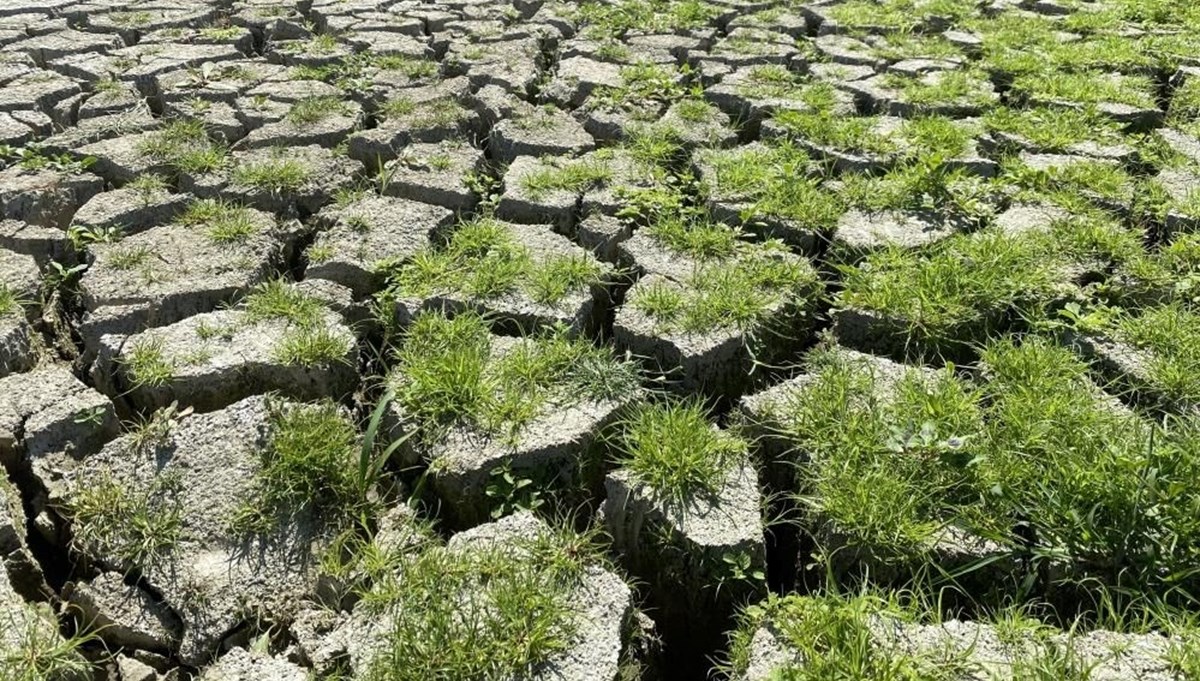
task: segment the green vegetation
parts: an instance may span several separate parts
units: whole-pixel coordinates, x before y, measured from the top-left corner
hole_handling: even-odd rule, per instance
[[[706,333],[724,329],[758,332],[761,325],[786,305],[804,307],[806,295],[815,292],[817,287],[816,274],[806,264],[783,257],[789,251],[776,242],[752,249],[726,262],[703,265],[682,285],[666,280],[658,280],[631,293],[627,303],[648,315],[663,332]]]
[[[985,74],[969,70],[939,71],[920,76],[911,76],[900,74],[889,74],[884,76],[883,85],[899,91],[901,100],[919,108],[943,106],[989,107],[997,101],[990,82]]]
[[[1196,373],[1200,364],[1200,314],[1177,302],[1162,306],[1149,308],[1139,313],[1117,314],[1109,324],[1116,339],[1148,353],[1146,361],[1140,363],[1153,391],[1160,394],[1161,406],[1175,410],[1187,410],[1200,403],[1200,376]]]
[[[988,129],[1010,134],[1026,140],[1041,152],[1062,152],[1077,144],[1092,141],[1102,144],[1119,144],[1122,139],[1119,126],[1090,108],[1063,108],[1041,107],[1029,109],[1019,109],[1000,107],[987,112],[983,119]]]
[[[329,310],[321,301],[283,280],[272,280],[260,286],[247,296],[242,305],[245,321],[251,324],[274,319],[286,320],[288,326],[274,346],[273,357],[282,364],[317,367],[346,362],[346,357],[353,347],[353,340],[337,331],[331,324]]]
[[[617,87],[601,87],[592,92],[584,105],[590,109],[621,110],[630,112],[635,118],[653,120],[659,107],[669,104],[681,98],[684,92],[679,73],[672,66],[645,62],[639,62],[622,66],[620,72],[622,84]]]
[[[938,655],[881,646],[871,624],[881,618],[910,623],[914,618],[913,609],[893,598],[889,599],[871,594],[858,596],[802,596],[774,597],[745,609],[738,627],[732,635],[727,670],[732,673],[744,673],[750,661],[752,634],[761,626],[771,626],[797,656],[797,662],[783,664],[775,670],[771,678],[783,681],[821,681],[827,679],[857,679],[875,681],[908,681],[915,678],[930,681],[952,681],[978,670],[967,667],[964,654],[947,650]]]
[[[991,215],[995,190],[991,184],[961,169],[948,167],[939,156],[930,156],[895,168],[882,175],[850,173],[841,176],[836,194],[846,206],[869,212],[896,211],[933,211],[945,216],[956,216],[975,222],[982,222]]]
[[[1115,267],[1121,272],[1141,272],[1160,277],[1153,267],[1147,267],[1137,235],[1104,217],[1093,213],[1051,222],[1040,229],[1013,234],[991,228],[969,235],[956,235],[919,251],[891,246],[869,255],[861,267],[843,267],[844,289],[836,299],[839,306],[873,311],[903,324],[897,343],[913,352],[951,352],[986,338],[1021,319],[1036,320],[1043,317],[1047,306],[1079,284],[1074,278],[1085,276],[1094,268]]]
[[[143,154],[170,167],[176,172],[199,174],[217,171],[227,163],[228,150],[210,138],[202,122],[198,120],[176,119],[167,124],[165,128],[139,143],[138,151]]]
[[[592,37],[619,36],[630,29],[649,32],[696,29],[709,25],[721,11],[714,6],[699,0],[625,0],[609,3],[587,0],[578,4],[578,16]]]
[[[543,168],[521,177],[521,187],[532,199],[537,200],[552,192],[561,191],[580,193],[603,184],[611,179],[612,173],[605,158],[586,158],[577,160],[571,160],[561,164],[546,163]]]
[[[834,528],[846,548],[867,552],[873,562],[904,564],[913,578],[930,567],[932,545],[950,528],[993,541],[997,550],[1022,552],[1036,564],[1055,561],[1062,580],[1096,581],[1142,593],[1158,593],[1194,583],[1190,545],[1200,530],[1184,510],[1196,501],[1194,489],[1182,482],[1195,474],[1194,424],[1180,420],[1159,426],[1118,408],[1090,381],[1088,367],[1067,349],[1029,335],[1020,343],[1006,338],[987,344],[981,352],[984,379],[979,385],[955,376],[950,369],[930,373],[910,368],[897,375],[866,359],[856,359],[836,350],[822,350],[809,357],[809,371],[816,377],[781,408],[789,440],[812,461],[800,468],[803,502]],[[1012,534],[1017,518],[1029,529],[1025,540]]]
[[[1097,201],[1129,205],[1134,202],[1137,185],[1134,177],[1119,165],[1108,161],[1082,158],[1068,163],[1042,168],[1028,166],[1016,160],[1005,163],[1005,182],[1018,189],[1018,198],[1046,198],[1074,211],[1087,212],[1089,204]]]
[[[22,310],[21,302],[17,295],[17,292],[11,289],[7,283],[0,282],[0,318],[16,315]]]
[[[200,28],[199,31],[200,35],[205,39],[220,42],[224,42],[234,40],[246,34],[247,29],[237,26],[226,26],[222,27],[216,26]]]
[[[43,681],[47,679],[84,678],[93,671],[93,664],[80,654],[81,647],[94,639],[93,635],[83,634],[67,637],[61,636],[56,618],[48,605],[21,602],[14,608],[0,614],[0,624],[7,634],[0,646],[0,681]]]
[[[359,495],[360,490],[354,476],[358,441],[355,426],[332,401],[314,405],[275,405],[271,414],[271,427],[268,445],[261,451],[262,469],[257,473],[254,499],[246,501],[233,517],[232,528],[241,535],[267,534],[289,518],[310,514],[315,518],[335,524],[350,521],[354,513],[367,500]]]
[[[394,119],[403,118],[427,127],[443,127],[457,125],[467,120],[472,113],[456,100],[448,98],[442,98],[419,102],[415,102],[408,98],[402,96],[388,100],[382,105],[381,111],[385,118],[390,118]]]
[[[112,561],[126,570],[142,570],[170,559],[183,537],[183,523],[180,496],[182,490],[179,476],[168,472],[158,474],[140,490],[129,486],[138,483],[118,481],[110,472],[78,484],[67,511],[72,520],[73,546],[88,555]]]
[[[212,242],[222,245],[234,245],[244,243],[261,232],[261,225],[256,224],[255,213],[251,209],[218,199],[201,199],[191,203],[177,219],[178,224],[189,226],[204,226],[208,237]]]
[[[878,129],[880,117],[839,116],[826,112],[810,112],[791,110],[784,110],[775,114],[774,119],[791,134],[812,144],[844,151],[853,151],[870,154],[892,154],[900,150],[891,137]]]
[[[287,121],[297,126],[304,126],[316,124],[336,115],[346,115],[350,108],[348,104],[335,96],[317,96],[301,99],[293,104],[285,117]]]
[[[311,169],[301,161],[280,155],[275,158],[247,162],[240,164],[233,169],[232,180],[236,184],[272,192],[296,192],[312,180]]]
[[[617,438],[617,462],[631,472],[636,480],[648,486],[651,494],[673,509],[684,512],[694,501],[718,494],[728,470],[747,456],[748,444],[737,436],[715,428],[702,404],[694,400],[670,403],[646,403],[638,406],[620,423]]]
[[[516,440],[524,427],[551,409],[589,400],[601,401],[625,398],[637,390],[640,381],[634,364],[618,360],[610,349],[596,347],[586,340],[570,338],[562,329],[523,339],[502,353],[495,345],[485,320],[473,314],[461,314],[451,319],[432,312],[418,316],[406,333],[396,355],[397,369],[388,380],[401,410],[432,442],[444,428],[463,427]]]
[[[753,332],[762,331],[762,323],[775,316],[794,318],[819,287],[816,273],[806,261],[791,254],[783,244],[775,240],[759,243],[744,242],[732,228],[692,216],[667,214],[659,217],[646,229],[651,238],[668,250],[700,261],[687,281],[679,282],[658,278],[634,287],[626,303],[647,314],[661,330],[703,334],[725,328]],[[779,314],[790,307],[796,308],[785,314]]]
[[[1038,104],[1045,103],[1065,102],[1079,104],[1115,103],[1150,109],[1156,108],[1154,83],[1148,76],[1115,74],[1087,71],[1078,73],[1056,72],[1051,78],[1042,73],[1018,76],[1013,83],[1014,91]]]
[[[388,624],[384,647],[371,661],[364,676],[368,681],[450,680],[472,678],[508,678],[528,675],[557,654],[566,650],[578,628],[574,590],[584,575],[584,566],[600,561],[594,535],[547,528],[535,535],[505,544],[453,549],[437,545],[400,557],[381,585],[365,595],[367,606]]]
[[[581,254],[556,255],[537,262],[527,248],[518,243],[511,229],[502,222],[489,218],[479,218],[459,225],[441,247],[424,250],[389,273],[389,287],[384,295],[405,298],[427,297],[441,293],[459,294],[486,300],[522,291],[539,304],[555,306],[569,295],[601,282],[602,270],[598,262]]]
[[[890,376],[869,359],[851,356],[835,348],[822,348],[808,355],[808,372],[818,377],[782,407],[789,440],[800,457],[808,457],[812,463],[798,469],[803,504],[846,536],[846,551],[866,547],[873,562],[911,564],[925,557],[945,524],[967,522],[977,501],[971,489],[975,469],[966,465],[974,457],[973,441],[983,426],[975,390],[956,379],[950,370],[927,374],[915,369],[902,370],[899,376]],[[839,550],[837,546],[825,546],[824,551]]]
[[[744,148],[735,150],[707,152],[703,158],[712,165],[712,177],[703,177],[704,188],[714,199],[747,204],[745,215],[747,220],[764,219],[786,220],[800,230],[822,233],[831,230],[845,209],[835,195],[822,187],[818,181],[807,178],[809,159],[804,152],[789,143],[770,145],[765,149]]]
[[[166,178],[161,175],[153,173],[146,173],[138,176],[126,184],[124,188],[135,190],[141,194],[145,200],[155,194],[168,191],[170,186]]]
[[[161,339],[155,336],[147,336],[137,339],[124,353],[122,361],[134,387],[158,388],[166,385],[175,377],[175,363],[166,357],[164,345]]]

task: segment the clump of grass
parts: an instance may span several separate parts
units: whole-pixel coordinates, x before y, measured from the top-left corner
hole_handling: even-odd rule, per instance
[[[576,608],[571,600],[584,568],[597,555],[589,537],[569,531],[541,530],[537,536],[500,545],[454,550],[438,546],[400,557],[398,566],[378,588],[366,594],[365,604],[389,622],[384,646],[368,666],[364,678],[370,681],[449,680],[471,678],[510,678],[528,675],[569,647],[577,631]]]
[[[19,602],[16,608],[0,614],[0,624],[6,632],[4,643],[0,645],[0,681],[43,681],[47,679],[88,678],[94,671],[94,665],[80,653],[81,647],[96,638],[88,633],[64,638],[60,633],[57,620],[47,605]]]
[[[271,351],[274,359],[284,364],[312,367],[344,362],[352,347],[352,341],[329,326],[326,307],[321,301],[283,280],[272,280],[260,286],[243,300],[244,319],[251,324],[274,319],[287,320],[288,326]]]
[[[758,150],[713,151],[707,158],[712,165],[713,177],[706,182],[708,191],[750,204],[746,211],[750,218],[757,216],[787,220],[801,229],[823,232],[834,226],[844,210],[836,195],[823,189],[818,182],[807,177],[809,158],[804,152],[789,143],[771,145],[765,154]]]
[[[666,0],[662,2],[648,3],[635,0],[622,0],[614,3],[588,3],[580,7],[579,17],[589,25],[594,36],[619,36],[629,30],[655,31],[654,32],[697,29],[710,25],[720,13],[720,9],[699,0]]]
[[[676,211],[658,215],[646,228],[646,233],[662,246],[674,252],[703,260],[725,258],[733,255],[738,248],[739,236],[737,231],[725,225],[708,220],[701,219]]]
[[[73,546],[91,556],[115,561],[126,569],[144,569],[170,558],[182,539],[181,479],[170,472],[157,475],[144,490],[136,490],[117,480],[109,473],[101,474],[79,486],[70,500],[68,511],[72,520]]]
[[[282,336],[274,347],[273,356],[276,360],[285,364],[311,367],[326,366],[339,362],[346,363],[346,354],[351,350],[351,342],[345,337],[326,326],[302,326],[291,329]]]
[[[371,65],[382,70],[399,72],[411,79],[426,79],[431,78],[437,74],[440,68],[438,62],[428,59],[411,57],[404,55],[378,55],[371,60]]]
[[[968,125],[943,116],[923,116],[906,121],[902,127],[900,133],[910,145],[909,157],[914,157],[920,154],[952,158],[965,153],[976,132],[975,126]]]
[[[661,107],[682,97],[684,90],[679,80],[677,71],[671,66],[647,62],[637,62],[620,68],[621,85],[616,87],[602,86],[592,92],[584,105],[589,109],[618,110],[630,111],[635,118],[643,120],[653,120],[655,114]]]
[[[914,77],[900,74],[889,74],[883,78],[886,86],[898,90],[905,102],[918,107],[945,105],[970,106],[988,106],[996,100],[989,80],[986,75],[969,69],[937,72],[934,76],[927,75]]]
[[[744,96],[760,98],[779,98],[798,99],[806,103],[814,110],[823,111],[831,110],[836,102],[834,89],[826,83],[808,83],[796,73],[781,65],[759,65],[750,67],[747,72],[747,77],[739,85],[737,91]]]
[[[195,173],[213,172],[224,166],[227,158],[227,149],[210,139],[201,120],[180,119],[171,122],[162,130],[139,144],[138,151],[158,161],[165,163],[178,172]]]
[[[232,176],[234,183],[273,192],[297,191],[311,180],[311,169],[305,164],[298,160],[280,157],[244,163],[234,168]]]
[[[1048,257],[1049,253],[1032,239],[1016,238],[990,230],[969,236],[953,237],[922,251],[891,247],[869,254],[862,267],[844,267],[845,287],[837,299],[841,306],[872,311],[906,321],[908,340],[920,341],[921,347],[935,349],[961,341],[963,332],[980,339],[997,328],[1007,313],[1031,309],[1046,297],[1062,273]]]
[[[855,596],[831,595],[771,597],[765,602],[749,606],[740,614],[738,626],[730,636],[730,655],[723,667],[732,676],[744,674],[749,665],[753,635],[761,626],[768,626],[780,636],[789,652],[795,652],[797,662],[787,662],[774,669],[772,677],[792,681],[819,681],[827,679],[870,679],[874,681],[904,681],[911,679],[942,681],[969,677],[979,670],[972,668],[964,653],[907,651],[900,646],[881,646],[875,629],[880,621],[912,622],[915,618],[913,607],[902,603],[894,594],[885,597],[869,593]]]
[[[1186,126],[1193,126],[1200,118],[1200,79],[1190,78],[1174,90],[1168,111],[1168,122],[1173,125]]]
[[[338,97],[326,95],[310,97],[299,100],[292,105],[285,117],[288,122],[298,126],[312,125],[323,121],[333,116],[345,114],[349,106]]]
[[[816,378],[784,406],[786,430],[800,457],[807,456],[812,463],[798,469],[804,505],[820,513],[824,521],[846,536],[848,547],[867,549],[878,562],[913,565],[923,560],[944,524],[964,522],[977,498],[973,491],[973,470],[965,464],[973,458],[971,444],[983,427],[976,391],[947,371],[926,375],[913,368],[891,378],[869,360],[833,348],[822,348],[808,357],[809,372]]]
[[[1156,390],[1161,392],[1165,408],[1177,410],[1200,403],[1200,377],[1196,376],[1200,363],[1200,316],[1182,303],[1173,302],[1166,305],[1147,308],[1139,314],[1119,314],[1113,324],[1116,338],[1148,352],[1150,356],[1144,365],[1147,375]]]
[[[656,214],[646,230],[653,240],[669,250],[701,261],[686,282],[678,283],[663,279],[635,288],[628,301],[631,306],[648,314],[663,331],[708,332],[728,328],[754,330],[773,309],[791,299],[815,290],[818,285],[815,273],[805,262],[791,257],[786,247],[776,240],[754,243],[741,240],[739,231],[685,211],[669,210]]]
[[[568,161],[560,165],[549,165],[533,173],[521,177],[521,187],[532,199],[537,200],[552,192],[561,191],[580,193],[603,184],[611,179],[612,173],[607,163],[603,159],[590,158],[586,159]]]
[[[128,271],[146,265],[155,255],[151,249],[144,245],[113,248],[108,254],[106,260],[109,266],[118,271]]]
[[[535,262],[526,248],[518,243],[511,231],[501,222],[488,218],[479,218],[460,225],[440,248],[424,250],[391,272],[386,295],[405,297],[426,297],[438,292],[452,292],[485,299],[495,298],[522,290],[540,304],[555,305],[569,294],[600,282],[602,273],[599,264],[586,257],[569,255],[549,258],[543,262]]]
[[[736,435],[715,428],[706,409],[698,400],[668,403],[647,403],[639,406],[620,423],[617,437],[618,463],[626,468],[658,498],[672,509],[682,511],[695,501],[718,494],[728,470],[746,455],[747,443]]]
[[[327,401],[318,404],[300,405],[271,405],[269,442],[261,453],[261,468],[257,474],[254,495],[237,510],[232,520],[233,530],[243,536],[267,534],[289,519],[298,516],[308,515],[333,525],[351,520],[367,499],[363,497],[355,475],[357,457],[358,435],[354,425],[336,404]]]
[[[6,317],[19,314],[22,309],[20,300],[15,291],[10,288],[8,284],[4,282],[0,282],[0,318]]]
[[[935,211],[944,215],[957,215],[970,220],[981,221],[990,214],[994,190],[989,183],[960,169],[948,167],[939,155],[918,158],[878,176],[853,173],[843,175],[836,194],[845,205],[870,212],[895,211]]]
[[[724,261],[704,263],[682,285],[662,280],[636,290],[630,296],[628,304],[651,317],[660,330],[668,332],[707,333],[722,329],[733,329],[752,332],[763,331],[760,326],[777,307],[817,289],[816,273],[808,265],[786,258],[787,248],[776,241],[762,244],[740,248],[741,253]]]
[[[719,112],[717,108],[701,99],[693,98],[689,97],[681,100],[676,103],[673,108],[676,115],[681,119],[687,122],[700,124],[714,120]]]
[[[175,377],[175,364],[167,358],[163,341],[155,336],[147,336],[135,340],[124,354],[121,360],[125,367],[135,388],[145,387],[154,388],[165,386]]]
[[[1005,182],[1018,189],[1018,198],[1047,198],[1066,207],[1082,211],[1086,210],[1088,196],[1121,203],[1133,202],[1136,189],[1135,180],[1127,171],[1117,165],[1097,160],[1084,160],[1046,168],[1033,168],[1022,164],[1017,160],[1006,160],[1003,164]]]
[[[448,98],[443,98],[419,102],[415,102],[405,97],[399,97],[386,101],[381,108],[381,112],[385,117],[394,119],[403,118],[408,118],[427,126],[443,127],[457,124],[469,118],[470,114],[469,110],[456,100]]]
[[[1037,73],[1018,76],[1013,82],[1013,90],[1018,94],[1039,102],[1067,102],[1081,104],[1115,103],[1150,109],[1156,108],[1154,82],[1150,77],[1142,75],[1129,75],[1090,71],[1069,72],[1056,70],[1052,75]]]
[[[1018,109],[1006,107],[999,107],[986,113],[983,118],[985,126],[990,129],[1015,135],[1028,141],[1041,151],[1060,152],[1068,150],[1071,146],[1087,141],[1094,141],[1105,144],[1119,143],[1122,138],[1119,126],[1091,108],[1038,107],[1029,109]]]
[[[565,406],[583,400],[616,400],[636,391],[640,381],[634,364],[619,360],[607,349],[599,348],[584,340],[570,338],[563,329],[523,339],[501,356],[493,356],[492,341],[486,320],[474,314],[463,314],[450,318],[428,312],[418,317],[406,333],[397,357],[398,369],[389,381],[395,391],[399,407],[433,440],[444,428],[463,427],[515,439],[524,426],[554,406]]]
[[[1188,514],[1197,494],[1184,482],[1196,474],[1193,422],[1179,420],[1162,427],[1116,407],[1089,379],[1089,369],[1070,350],[1033,335],[1019,343],[1008,337],[987,344],[980,354],[984,380],[978,388],[947,370],[927,376],[912,368],[899,378],[869,367],[864,361],[819,354],[809,359],[813,378],[784,408],[787,437],[812,462],[800,468],[802,501],[821,515],[849,545],[868,551],[875,561],[902,561],[915,573],[928,560],[927,545],[949,526],[1015,550],[1022,546],[1036,568],[1042,561],[1053,561],[1063,579],[1112,585],[1138,593],[1159,593],[1195,585],[1188,549],[1200,531]]]
[[[199,28],[200,35],[209,40],[223,42],[233,40],[243,35],[246,29],[238,26],[227,26],[223,27],[217,26]]]
[[[178,225],[197,226],[203,225],[210,240],[217,244],[225,245],[242,244],[260,232],[260,227],[255,224],[254,215],[251,209],[218,199],[201,199],[191,203],[177,219]]]
[[[526,249],[517,242],[503,224],[491,219],[484,218],[471,221],[459,226],[440,250],[423,250],[397,271],[392,278],[392,289],[401,296],[424,297],[440,290],[460,291],[473,296],[492,298],[513,291],[524,273],[531,266],[531,259]]]
[[[684,133],[679,125],[668,121],[662,121],[657,123],[629,126],[624,146],[635,161],[655,169],[668,169],[685,155]]]
[[[139,175],[125,185],[125,187],[137,191],[147,197],[155,193],[168,191],[169,185],[166,179],[161,175],[153,173],[145,173]]]
[[[871,154],[889,154],[898,151],[896,143],[887,135],[880,133],[877,129],[879,117],[838,116],[826,111],[810,111],[784,110],[774,114],[773,119],[792,134],[813,144],[846,151],[856,151]]]
[[[1086,379],[1088,367],[1063,348],[1033,337],[1019,345],[1006,341],[990,345],[981,356],[990,373],[987,391],[990,445],[982,471],[981,488],[993,490],[987,497],[997,516],[1026,518],[1035,533],[1040,550],[1048,559],[1070,557],[1078,574],[1099,576],[1105,582],[1148,592],[1194,582],[1194,572],[1184,547],[1195,541],[1200,529],[1180,512],[1197,502],[1194,491],[1182,482],[1197,474],[1196,459],[1189,453],[1194,449],[1195,423],[1170,421],[1165,429],[1112,407]]]
[[[601,280],[602,268],[597,261],[584,255],[569,255],[553,258],[533,267],[527,274],[526,290],[534,301],[541,304],[553,304],[563,299],[572,292],[586,289]]]
[[[285,319],[299,325],[310,325],[322,319],[324,308],[319,300],[305,293],[296,287],[281,279],[276,279],[264,283],[247,296],[242,305],[247,320],[252,323],[272,319]]]

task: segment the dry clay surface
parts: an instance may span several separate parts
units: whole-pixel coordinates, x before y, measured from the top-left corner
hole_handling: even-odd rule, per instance
[[[1200,340],[1194,304],[1200,218],[1200,15],[1181,3],[1122,0],[217,0],[0,0],[0,681],[300,681],[304,679],[697,679],[713,671],[742,679],[820,678],[790,607],[743,610],[747,604],[815,591],[813,561],[825,558],[828,579],[900,586],[921,570],[885,554],[807,486],[844,459],[821,448],[796,406],[823,383],[816,350],[871,369],[846,404],[887,410],[907,370],[927,383],[946,372],[983,391],[970,397],[980,414],[1018,393],[979,359],[994,339],[1036,337],[1072,357],[1088,377],[1075,392],[1143,424],[1196,417],[1200,393],[1163,378],[1160,362],[1197,362],[1138,335],[1138,319],[1165,314]],[[984,558],[979,591],[1019,600],[1049,593],[1054,576],[1117,573],[1021,530],[984,536],[949,509],[918,555],[947,572]],[[884,656],[959,653],[964,671],[930,678],[1018,678],[1023,650],[963,607],[939,624],[872,615],[861,624],[862,645]],[[1193,673],[1167,633],[1097,631],[1046,634],[1098,679],[1186,679]],[[618,435],[649,405],[704,405],[700,430],[640,445]],[[888,447],[947,457],[960,441],[919,422],[893,424]],[[676,485],[697,449],[718,463],[701,491]],[[547,599],[516,604],[501,573],[523,571]],[[508,635],[486,661],[458,653]],[[1159,517],[1195,512],[1195,501],[1165,501]],[[595,529],[586,552],[561,533]],[[1088,599],[1064,588],[1065,611]]]

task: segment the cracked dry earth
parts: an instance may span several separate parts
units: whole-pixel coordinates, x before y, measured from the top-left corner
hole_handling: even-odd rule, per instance
[[[1125,0],[52,0],[0,0],[0,627],[0,681],[402,679],[866,679],[1187,679],[1200,672],[1200,637],[1194,627],[1100,625],[1085,606],[1106,586],[1165,602],[1195,586],[1196,418],[1200,199],[1200,14],[1178,2]],[[881,611],[805,629],[836,610],[830,586],[936,590],[954,605],[914,618]],[[984,614],[1033,602],[1042,626],[1016,634]],[[1167,441],[1171,457],[1149,460],[1145,439]],[[845,660],[842,635],[860,640],[856,667]],[[1058,461],[1048,472],[1004,458]]]

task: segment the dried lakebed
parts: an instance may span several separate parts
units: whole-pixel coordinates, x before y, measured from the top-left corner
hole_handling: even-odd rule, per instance
[[[132,3],[14,0],[0,13],[0,681],[547,680],[1183,680],[1200,679],[1200,377],[1200,10],[1174,0],[157,0]]]

